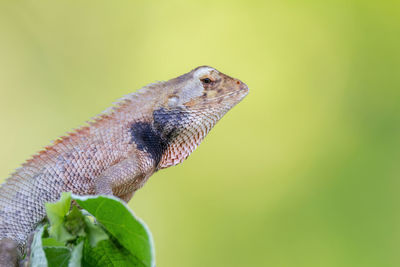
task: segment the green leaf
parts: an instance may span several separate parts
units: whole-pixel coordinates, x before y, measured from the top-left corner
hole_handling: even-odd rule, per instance
[[[30,266],[37,266],[46,267],[48,266],[46,256],[42,246],[42,238],[44,230],[45,225],[42,225],[37,228],[37,231],[34,236],[31,246],[30,262]]]
[[[81,241],[78,245],[74,246],[71,253],[71,257],[69,261],[68,267],[79,267],[81,266],[82,258],[82,253],[83,249],[84,241]]]
[[[95,224],[87,217],[85,217],[87,236],[92,247],[96,246],[100,241],[108,239],[108,236],[100,226]]]
[[[137,267],[144,267],[145,265],[138,261],[138,259],[134,256],[126,249],[120,246],[116,240],[109,239],[99,242],[96,247],[92,247],[87,239],[85,243],[84,248],[82,265],[86,267],[96,267],[100,266],[105,267],[130,267],[128,266]]]
[[[64,224],[65,215],[67,214],[70,208],[71,202],[71,193],[62,193],[61,197],[59,201],[54,203],[46,203],[45,205],[47,216],[50,222],[50,226],[49,235],[54,238],[60,242],[64,242],[70,240],[75,237],[69,233],[65,227]]]
[[[50,247],[56,247],[65,246],[65,243],[64,242],[60,242],[53,238],[49,238],[51,237],[47,238],[42,238],[42,246],[45,247],[45,246]]]
[[[154,266],[154,260],[153,243],[151,235],[144,223],[137,219],[127,206],[117,198],[109,196],[83,196],[72,195],[72,198],[78,203],[80,207],[86,210],[96,218],[98,222],[102,224],[113,237],[137,259],[139,265],[131,265],[134,266],[143,266],[150,267]],[[101,244],[107,243],[103,241],[98,244]]]
[[[68,267],[68,264],[71,257],[71,250],[66,247],[45,247],[42,249],[44,249],[48,263],[48,267]]]
[[[138,219],[134,215],[124,203],[113,197],[98,196],[88,197],[73,196],[69,193],[63,193],[59,202],[46,204],[46,209],[50,223],[49,231],[45,231],[49,224],[40,227],[32,245],[31,262],[32,266],[59,266],[64,267],[81,266],[120,266],[153,267],[154,263],[153,241],[150,233],[142,222]],[[81,211],[75,206],[70,210],[72,197],[85,210]]]
[[[84,236],[85,234],[84,228],[86,223],[85,222],[84,217],[78,207],[74,206],[73,207],[72,209],[65,218],[65,220],[64,225],[68,232],[73,235],[76,236]]]

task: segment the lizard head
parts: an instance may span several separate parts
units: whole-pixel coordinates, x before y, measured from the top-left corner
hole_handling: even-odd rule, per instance
[[[194,110],[213,109],[217,109],[220,111],[226,110],[227,111],[243,99],[248,94],[248,87],[239,80],[228,76],[220,72],[213,68],[206,66],[201,66],[188,73],[171,80],[167,82],[168,93],[166,105],[171,108],[180,107]]]
[[[191,154],[201,142],[210,130],[223,115],[242,100],[248,93],[248,87],[241,81],[224,74],[211,67],[205,66],[201,66],[188,73],[166,82],[164,94],[166,94],[165,101],[161,106],[153,112],[153,117],[154,121],[153,126],[160,135],[164,143],[165,141],[163,152],[161,156],[158,168],[165,168],[180,163]]]

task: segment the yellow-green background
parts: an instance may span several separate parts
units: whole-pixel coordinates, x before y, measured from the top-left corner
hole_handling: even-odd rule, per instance
[[[100,1],[0,0],[0,177],[5,178],[28,157],[57,137],[78,126],[107,107],[118,98],[156,80],[166,80],[186,72],[199,65],[210,65],[247,83],[251,93],[219,123],[193,155],[181,165],[156,173],[129,204],[146,221],[154,234],[157,266],[400,266],[400,1]]]

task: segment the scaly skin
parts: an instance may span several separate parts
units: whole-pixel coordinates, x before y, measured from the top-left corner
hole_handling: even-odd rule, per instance
[[[0,189],[0,239],[8,238],[16,241],[22,252],[28,236],[45,216],[44,203],[58,200],[62,191],[69,191],[81,195],[112,194],[128,202],[135,191],[141,187],[155,171],[178,164],[190,155],[220,118],[247,95],[248,89],[244,83],[221,73],[210,67],[203,66],[169,81],[149,85],[125,97],[114,107],[95,118],[89,125],[55,141],[52,146],[47,147],[25,163],[3,183]]]

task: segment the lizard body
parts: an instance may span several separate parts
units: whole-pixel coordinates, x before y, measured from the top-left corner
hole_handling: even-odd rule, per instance
[[[219,119],[229,110],[247,95],[248,89],[244,83],[219,72],[211,67],[202,66],[174,79],[145,86],[137,92],[126,96],[112,108],[95,118],[86,126],[78,129],[59,139],[34,156],[13,173],[0,187],[0,239],[10,239],[15,241],[22,252],[28,236],[45,216],[44,203],[58,200],[62,191],[69,191],[81,195],[112,194],[128,202],[136,190],[140,188],[155,171],[181,163],[199,144]]]

